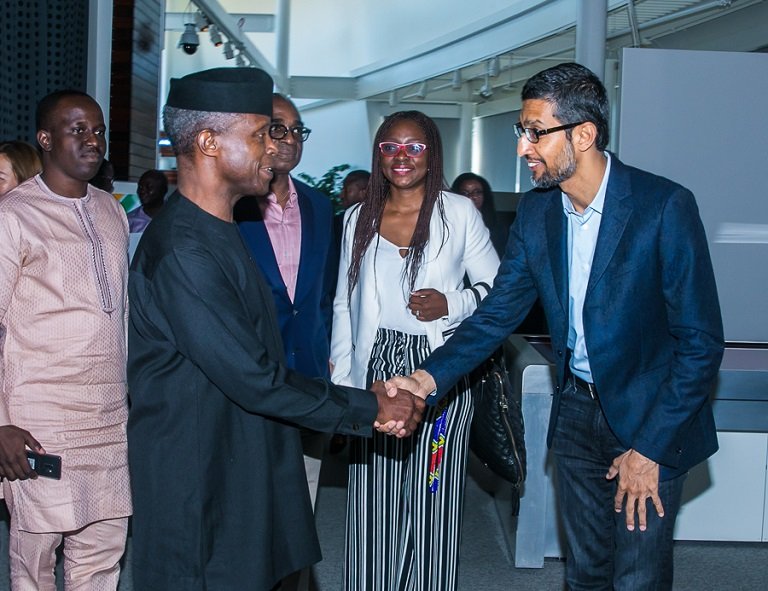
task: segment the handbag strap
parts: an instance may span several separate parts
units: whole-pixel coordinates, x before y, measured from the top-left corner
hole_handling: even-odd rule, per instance
[[[517,482],[511,484],[516,488],[520,488],[524,480],[523,466],[521,462],[518,446],[512,427],[509,421],[509,417],[508,412],[510,403],[507,397],[504,378],[499,371],[494,371],[494,378],[498,380],[500,396],[498,402],[500,409],[500,416],[512,448],[516,463],[519,468]],[[507,371],[504,367],[503,371]]]

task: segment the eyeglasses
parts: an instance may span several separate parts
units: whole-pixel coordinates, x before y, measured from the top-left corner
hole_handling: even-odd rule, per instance
[[[475,189],[470,191],[468,190],[461,191],[461,194],[467,197],[476,197],[484,195],[484,193],[482,189]]]
[[[407,157],[414,158],[421,157],[425,152],[427,148],[427,145],[420,143],[410,143],[404,144],[393,142],[379,142],[379,148],[382,155],[388,157],[395,157],[402,151],[404,151]]]
[[[571,129],[586,122],[582,121],[580,122],[572,123],[541,130],[534,128],[524,128],[521,123],[516,123],[513,128],[518,139],[525,137],[529,142],[534,144],[539,142],[539,140],[542,136],[559,131]]]
[[[280,123],[272,123],[269,128],[269,137],[275,140],[282,140],[288,135],[289,131],[296,140],[303,143],[307,140],[312,130],[302,125],[298,125],[290,128]]]

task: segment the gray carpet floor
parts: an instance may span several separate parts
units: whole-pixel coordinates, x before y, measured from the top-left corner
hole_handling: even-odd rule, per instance
[[[462,540],[459,588],[463,591],[563,591],[564,561],[547,558],[542,569],[515,569],[513,556],[509,552],[492,495],[481,486],[482,475],[473,476],[470,470],[465,507],[465,522]],[[675,542],[675,591],[768,591],[768,543]],[[327,455],[323,465],[316,509],[316,520],[324,560],[312,568],[312,590],[317,591],[336,591],[341,589],[344,535],[344,513],[346,501],[346,454]],[[0,591],[9,590],[7,555],[7,517],[0,522]],[[118,591],[133,591],[130,568],[131,544],[130,537]]]
[[[557,559],[546,559],[542,569],[518,569],[514,567],[514,557],[510,554],[492,495],[484,490],[482,474],[470,471],[466,492],[464,529],[462,535],[459,590],[464,591],[562,591],[564,587],[564,561]],[[768,591],[768,543],[675,542],[675,591]],[[317,503],[316,518],[324,559],[312,569],[316,591],[335,591],[341,589],[344,535],[344,513],[346,501],[346,458],[343,454],[332,456],[326,454]]]

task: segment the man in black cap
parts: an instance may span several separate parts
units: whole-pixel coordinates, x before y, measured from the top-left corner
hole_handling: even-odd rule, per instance
[[[128,377],[131,406],[128,429],[130,469],[134,496],[133,561],[134,589],[204,590],[271,589],[287,575],[321,559],[304,472],[300,439],[294,424],[318,430],[370,436],[374,424],[397,422],[396,436],[408,436],[420,419],[423,405],[403,391],[389,399],[380,383],[374,385],[374,394],[307,378],[286,368],[271,291],[243,243],[231,213],[240,196],[265,193],[272,178],[271,160],[276,148],[268,133],[272,114],[272,79],[260,69],[220,68],[173,79],[163,118],[178,160],[178,189],[144,233],[134,258],[129,281],[130,309]]]

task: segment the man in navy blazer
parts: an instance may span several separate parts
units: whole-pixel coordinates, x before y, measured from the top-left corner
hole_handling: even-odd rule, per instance
[[[273,123],[269,131],[279,149],[273,165],[274,178],[270,186],[270,196],[259,198],[245,198],[236,206],[235,213],[240,231],[256,262],[270,285],[277,309],[288,366],[309,377],[329,377],[329,338],[332,319],[332,299],[336,278],[332,276],[333,260],[336,255],[333,243],[333,212],[330,200],[317,190],[290,176],[290,172],[300,163],[304,143],[311,131],[301,123],[297,109],[289,99],[277,94],[273,98]],[[289,208],[298,209],[299,224],[286,224],[284,238],[294,246],[298,259],[287,263],[296,267],[288,272],[288,281],[294,280],[292,287],[287,285],[278,260],[284,253],[276,253],[264,216],[267,208],[283,213]]]
[[[457,379],[480,363],[518,326],[538,295],[546,313],[557,372],[548,437],[556,459],[558,499],[568,544],[566,578],[569,589],[672,589],[672,534],[687,470],[718,450],[710,397],[722,356],[723,332],[715,281],[704,231],[692,193],[674,182],[628,166],[607,152],[609,111],[605,88],[594,74],[578,64],[561,64],[537,74],[525,84],[520,122],[516,126],[518,154],[526,159],[535,188],[521,200],[502,264],[490,294],[444,346],[431,355],[411,377],[392,380],[436,403]]]

